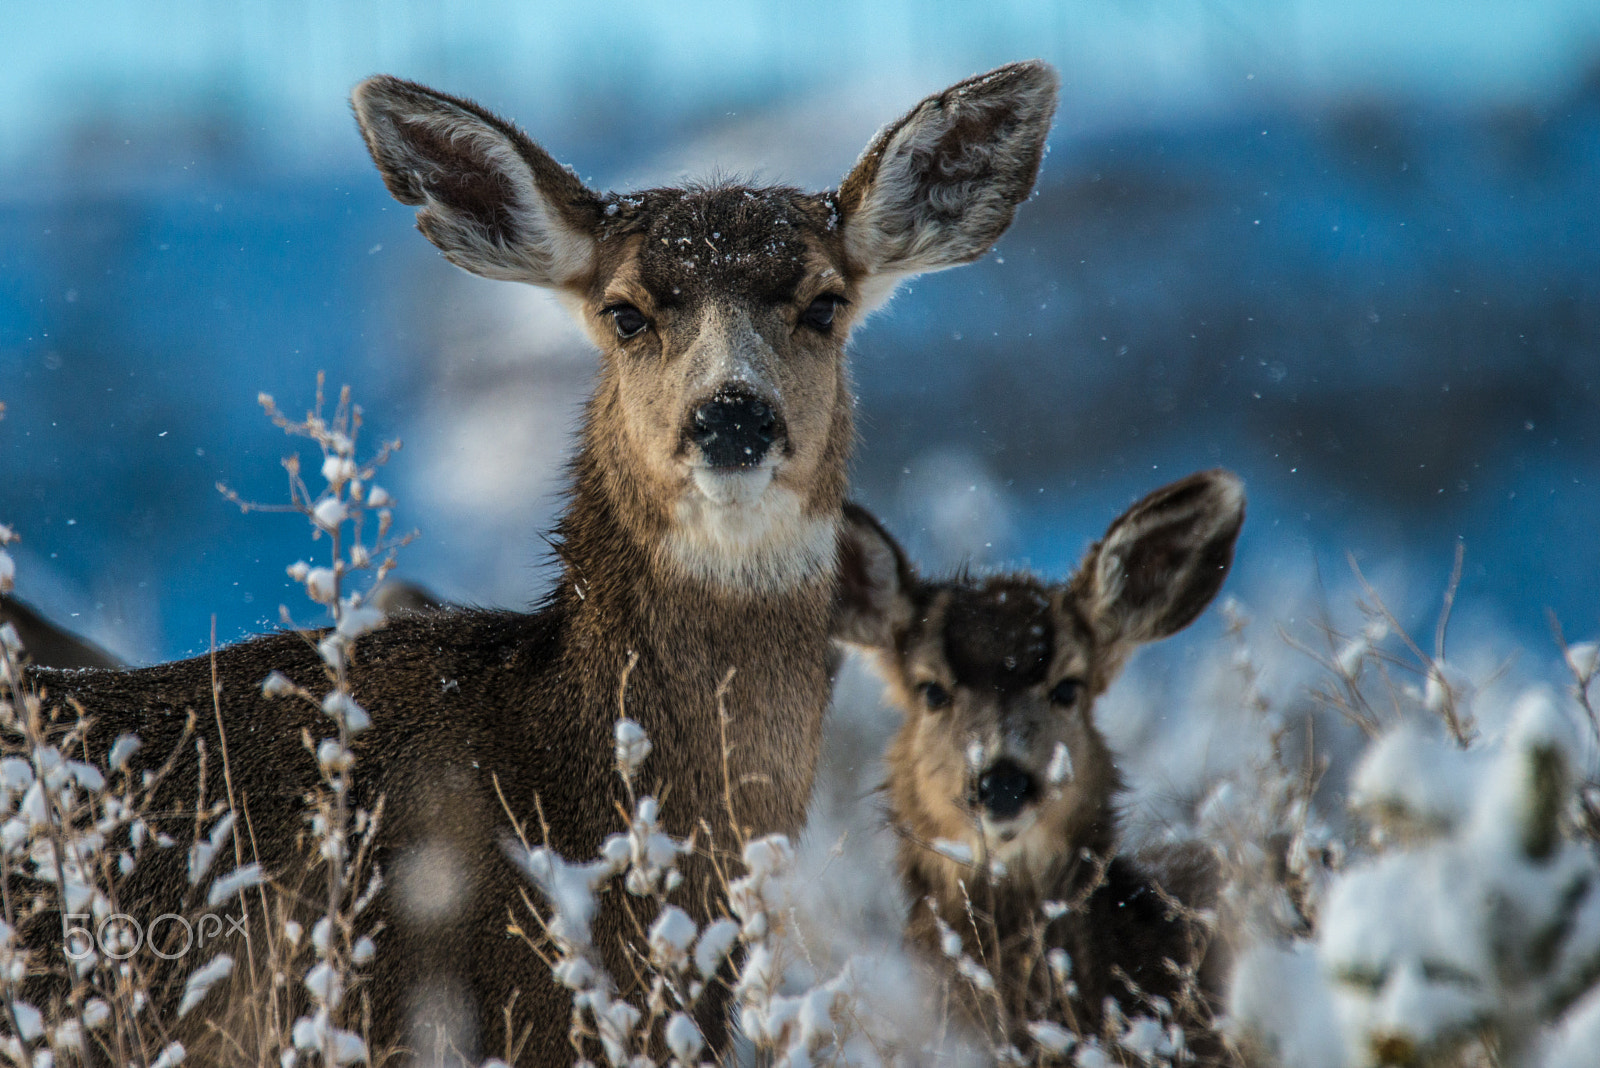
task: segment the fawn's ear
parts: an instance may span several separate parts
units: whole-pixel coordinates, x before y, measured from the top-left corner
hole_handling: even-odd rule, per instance
[[[1214,470],[1198,473],[1152,492],[1112,523],[1103,539],[1089,552],[1073,584],[1083,610],[1103,642],[1127,648],[1169,636],[1191,623],[1218,593],[1229,569],[1244,515],[1245,499],[1241,481],[1229,471]]]
[[[1016,206],[1030,194],[1037,176],[1056,103],[1058,80],[1055,69],[1040,60],[1011,64],[961,82],[925,100],[878,134],[841,186],[838,195],[846,254],[851,268],[860,278],[864,304],[870,308],[888,297],[899,277],[971,262],[989,249],[1011,223]]]
[[[911,591],[917,579],[897,542],[868,511],[853,503],[845,502],[839,538],[839,582],[831,637],[843,642],[880,650],[892,649],[894,632],[908,623],[912,612]]]
[[[583,280],[593,267],[600,199],[514,126],[470,102],[382,74],[363,81],[352,91],[352,105],[368,148],[391,194],[402,203],[418,206],[417,227],[456,265],[481,276],[551,287],[571,286]]]

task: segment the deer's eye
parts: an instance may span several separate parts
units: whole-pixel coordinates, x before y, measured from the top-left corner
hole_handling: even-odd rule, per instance
[[[1067,678],[1058,682],[1049,694],[1049,700],[1054,704],[1065,707],[1073,705],[1079,698],[1083,685],[1081,681],[1073,678]]]
[[[814,299],[803,313],[800,320],[803,324],[823,333],[830,333],[837,307],[845,302],[843,298],[830,294],[825,294]]]
[[[627,340],[641,334],[649,325],[649,320],[637,308],[630,304],[622,303],[605,308],[604,311],[612,316],[619,339]]]
[[[929,681],[917,686],[917,692],[928,709],[933,710],[941,709],[950,705],[952,698],[949,692],[938,683]]]

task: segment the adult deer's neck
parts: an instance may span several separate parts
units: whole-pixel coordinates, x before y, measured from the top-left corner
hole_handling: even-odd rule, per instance
[[[670,567],[656,550],[670,517],[641,497],[637,482],[617,467],[617,439],[606,440],[590,421],[573,464],[569,508],[557,528],[565,571],[558,596],[568,615],[568,654],[590,697],[584,704],[614,716],[623,666],[638,656],[628,684],[625,713],[642,723],[656,744],[655,772],[672,781],[674,802],[666,812],[718,811],[708,803],[726,788],[722,752],[725,745],[746,783],[735,788],[739,820],[757,833],[799,830],[810,791],[830,689],[827,667],[831,616],[836,582],[836,548],[807,579],[781,589],[735,590]],[[732,671],[723,699],[729,722],[720,723],[717,694]]]

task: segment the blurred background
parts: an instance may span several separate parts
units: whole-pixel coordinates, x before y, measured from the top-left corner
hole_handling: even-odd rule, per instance
[[[1409,626],[1428,636],[1459,540],[1466,550],[1456,626],[1543,666],[1556,660],[1547,611],[1576,639],[1600,629],[1600,10],[1594,0],[1118,0],[765,4],[631,2],[81,2],[0,10],[0,387],[0,519],[18,529],[19,594],[134,663],[204,652],[213,618],[223,642],[275,626],[280,602],[313,619],[283,567],[316,550],[296,516],[243,516],[213,488],[219,479],[253,500],[282,500],[285,439],[258,411],[259,390],[296,415],[310,406],[316,371],[355,388],[373,436],[405,440],[387,478],[403,525],[421,530],[400,571],[451,599],[525,607],[549,581],[544,543],[594,356],[546,295],[473,278],[446,264],[381,187],[346,108],[350,86],[383,70],[472,97],[512,118],[597,188],[637,189],[714,171],[825,188],[841,178],[877,127],[953,80],[1013,59],[1040,55],[1060,67],[1064,94],[1039,189],[994,253],[978,265],[916,280],[853,338],[861,427],[855,490],[928,566],[1024,564],[1062,575],[1119,509],[1152,487],[1200,467],[1227,465],[1247,479],[1252,504],[1231,589],[1262,619],[1287,625],[1350,588],[1352,556]]]

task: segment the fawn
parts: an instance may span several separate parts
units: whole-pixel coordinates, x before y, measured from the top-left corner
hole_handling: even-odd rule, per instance
[[[1216,892],[1215,866],[1199,847],[1150,858],[1119,854],[1117,803],[1122,787],[1114,754],[1095,725],[1092,708],[1137,646],[1169,636],[1192,622],[1217,593],[1228,571],[1245,509],[1239,479],[1221,470],[1196,474],[1151,493],[1114,521],[1068,582],[1052,585],[1027,573],[931,582],[917,576],[892,536],[851,506],[863,530],[875,529],[878,537],[857,542],[842,571],[838,637],[869,650],[905,718],[886,756],[888,813],[898,836],[898,869],[910,903],[907,937],[952,971],[963,952],[987,966],[996,987],[989,993],[962,979],[955,984],[970,1016],[996,1041],[1034,1049],[1027,1023],[1050,1019],[1088,1036],[1101,1030],[1107,997],[1134,1016],[1153,996],[1177,1003],[1198,968],[1202,995],[1215,994],[1215,958],[1203,963],[1204,939],[1171,905],[1205,908]],[[965,948],[953,954],[952,933]]]
[[[724,789],[740,834],[797,833],[805,818],[830,691],[830,630],[841,550],[863,531],[841,515],[854,429],[844,343],[851,328],[908,276],[972,261],[992,247],[1034,185],[1055,105],[1057,77],[1047,64],[1026,61],[963,81],[926,99],[879,134],[835,192],[720,184],[604,194],[592,191],[513,125],[470,102],[386,75],[362,82],[351,99],[364,140],[391,194],[417,209],[417,226],[452,262],[476,274],[552,288],[602,354],[554,544],[565,570],[533,613],[453,609],[403,614],[355,647],[351,674],[373,726],[355,740],[355,805],[369,812],[383,800],[374,858],[386,881],[371,909],[378,951],[360,993],[378,1061],[386,1051],[426,1045],[436,1024],[460,1056],[545,1065],[572,1058],[569,995],[508,925],[526,888],[503,854],[509,817],[547,824],[549,845],[566,856],[589,857],[620,823],[612,739],[620,682],[630,662],[624,708],[652,737],[666,831],[685,837],[704,821],[726,826]],[[129,672],[37,673],[53,696],[79,702],[93,720],[89,745],[101,752],[123,731],[139,734],[150,767],[178,746],[187,713],[213,755],[231,742],[229,774],[252,833],[244,848],[285,883],[304,867],[305,797],[318,780],[300,739],[327,733],[315,710],[263,699],[261,682],[275,669],[308,688],[323,678],[323,662],[303,636],[279,633],[220,650],[214,666],[206,657]],[[158,910],[185,890],[180,849],[149,855],[127,881],[123,902]],[[609,897],[594,923],[594,942],[619,981],[634,974],[626,945],[633,923]],[[191,752],[162,784],[156,807],[191,812],[202,783],[217,798],[223,776],[202,777]],[[688,862],[676,898],[702,923],[718,908],[711,862]],[[714,1050],[726,1040],[724,1015],[712,998],[699,1023]],[[717,689],[729,673],[725,738],[717,715]],[[724,745],[741,768],[738,784],[725,784]]]

